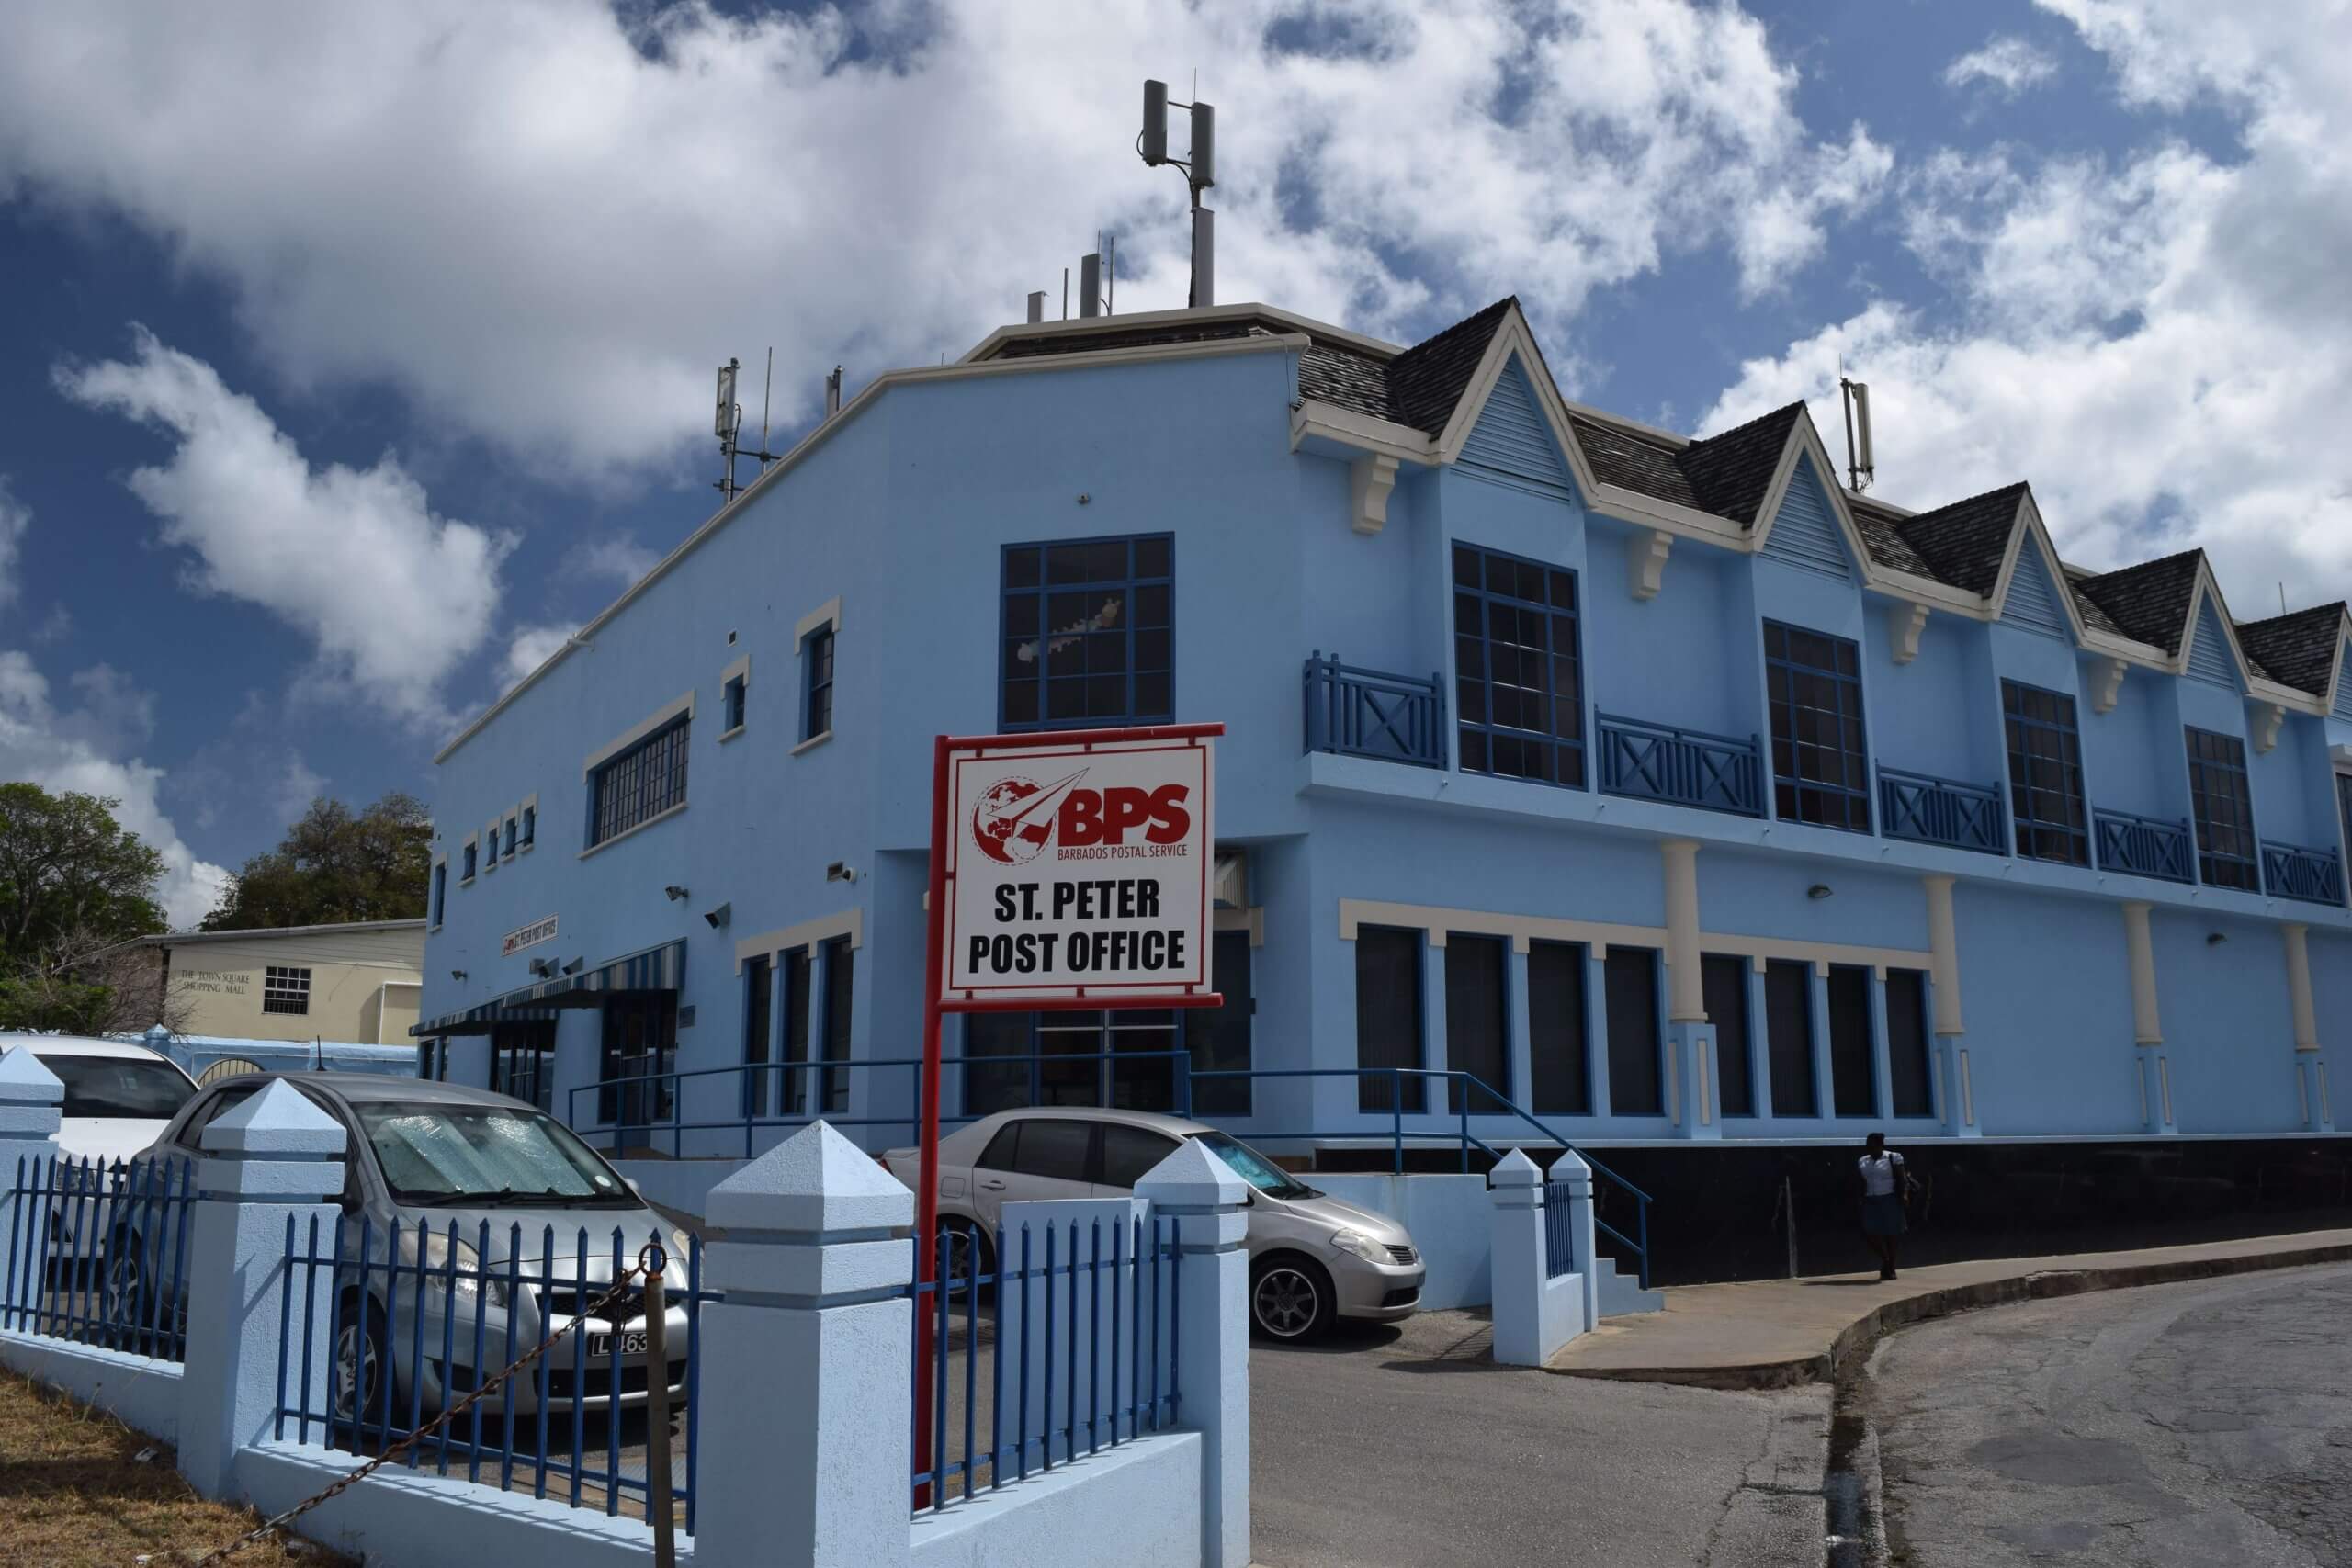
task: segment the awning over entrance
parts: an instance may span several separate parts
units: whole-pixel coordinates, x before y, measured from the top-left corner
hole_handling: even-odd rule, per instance
[[[686,944],[681,939],[626,955],[577,974],[553,976],[507,993],[476,1007],[418,1023],[409,1032],[415,1037],[487,1034],[497,1023],[553,1019],[560,1009],[600,1007],[607,992],[675,990],[681,986]]]

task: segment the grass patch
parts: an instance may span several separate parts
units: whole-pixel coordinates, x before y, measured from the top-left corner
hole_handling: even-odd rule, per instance
[[[126,1568],[143,1560],[153,1568],[193,1562],[259,1525],[257,1514],[199,1497],[176,1471],[175,1451],[108,1416],[10,1371],[0,1372],[0,1559],[22,1568]],[[305,1568],[356,1568],[351,1560],[302,1541],[292,1547],[276,1538],[247,1547],[230,1561],[240,1568],[300,1564]]]

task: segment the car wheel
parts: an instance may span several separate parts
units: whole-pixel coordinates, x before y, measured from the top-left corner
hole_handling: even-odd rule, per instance
[[[363,1430],[371,1413],[380,1416],[385,1393],[382,1380],[389,1371],[382,1314],[371,1300],[359,1311],[347,1303],[341,1314],[332,1370],[334,1415],[338,1422]]]
[[[995,1269],[994,1248],[983,1228],[971,1220],[949,1218],[940,1221],[940,1233],[946,1237],[945,1280],[952,1296],[961,1297],[973,1273],[977,1257],[977,1270],[982,1290],[990,1286]]]
[[[1300,1343],[1326,1333],[1336,1315],[1335,1293],[1329,1276],[1318,1265],[1294,1255],[1276,1255],[1256,1262],[1251,1270],[1250,1299],[1253,1326],[1273,1339]]]
[[[184,1295],[161,1307],[155,1300],[144,1240],[135,1230],[119,1232],[108,1245],[103,1284],[104,1314],[114,1348],[153,1356],[184,1340],[186,1311]]]

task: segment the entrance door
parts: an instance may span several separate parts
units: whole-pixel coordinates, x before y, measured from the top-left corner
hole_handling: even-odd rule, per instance
[[[604,1009],[603,1077],[607,1086],[599,1096],[601,1120],[618,1128],[643,1130],[669,1120],[673,1103],[673,1085],[665,1076],[673,1070],[676,1038],[676,993],[666,991],[615,994]]]
[[[551,1110],[552,1073],[555,1025],[553,1020],[537,1020],[497,1024],[492,1032],[490,1088],[548,1111]]]

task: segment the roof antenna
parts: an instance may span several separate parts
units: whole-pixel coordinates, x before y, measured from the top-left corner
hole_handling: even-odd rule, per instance
[[[762,471],[780,456],[766,450],[767,415],[764,394],[763,434],[759,446],[746,453],[740,448],[740,434],[743,417],[741,405],[736,400],[741,361],[733,357],[718,371],[714,431],[722,450],[722,476],[713,486],[721,492],[723,509],[741,492],[735,478],[738,457],[750,455],[759,461]],[[771,384],[773,352],[770,348],[770,377]]]
[[[1199,102],[1173,105],[1190,111],[1192,134],[1189,159],[1176,159],[1168,154],[1167,111],[1171,107],[1165,82],[1147,79],[1144,89],[1143,124],[1136,149],[1147,166],[1172,165],[1186,172],[1192,220],[1192,262],[1188,308],[1207,308],[1214,303],[1214,212],[1201,204],[1201,193],[1215,185],[1215,112],[1212,105]]]
[[[1849,457],[1849,491],[1858,495],[1865,491],[1875,479],[1868,389],[1866,384],[1841,376],[1839,381],[1845,415]]]
[[[2284,591],[2283,580],[2278,585],[2282,615],[2288,612],[2287,599]]]

